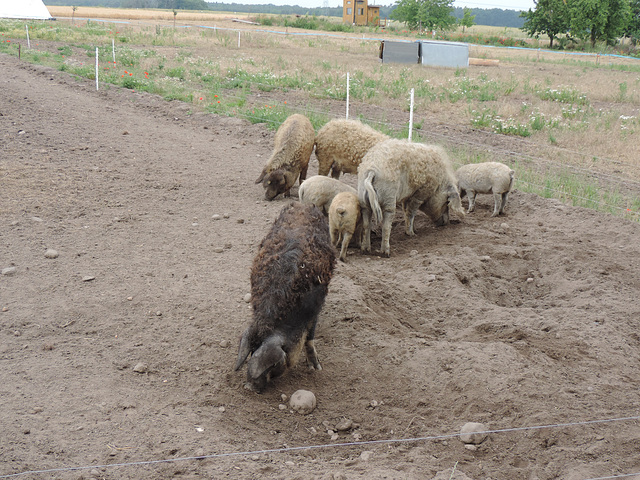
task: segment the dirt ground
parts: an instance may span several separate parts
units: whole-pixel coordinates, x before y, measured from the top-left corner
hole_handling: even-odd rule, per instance
[[[318,327],[316,345],[324,370],[310,374],[302,363],[259,395],[242,388],[245,372],[233,372],[239,337],[249,323],[249,269],[258,245],[286,200],[264,201],[262,187],[253,184],[269,155],[274,132],[238,119],[189,113],[189,106],[113,87],[96,92],[93,84],[45,67],[32,66],[2,54],[0,61],[0,380],[0,478],[68,479],[263,478],[300,479],[556,479],[581,480],[640,472],[640,426],[637,419],[606,421],[639,415],[640,224],[515,191],[505,216],[491,219],[492,197],[482,195],[476,212],[445,228],[436,228],[420,213],[416,237],[405,237],[401,223],[394,223],[389,260],[351,250],[347,262],[338,264]],[[284,398],[300,388],[314,391],[319,405],[310,415],[293,414]],[[465,446],[456,435],[466,422],[480,422],[494,432],[479,446]],[[354,424],[342,432],[335,427],[346,419]],[[309,174],[318,170],[313,156]]]

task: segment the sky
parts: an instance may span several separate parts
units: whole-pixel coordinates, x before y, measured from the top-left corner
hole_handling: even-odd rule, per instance
[[[527,11],[529,8],[534,9],[534,4],[533,0],[454,0],[453,7],[463,7],[489,9],[494,8],[520,10]],[[313,8],[326,6],[333,7],[342,7],[342,0],[237,0],[238,3],[247,4],[262,4],[285,5],[296,5],[309,8]],[[388,6],[396,3],[395,0],[368,0],[370,5],[377,5]],[[233,0],[217,0],[228,2]]]

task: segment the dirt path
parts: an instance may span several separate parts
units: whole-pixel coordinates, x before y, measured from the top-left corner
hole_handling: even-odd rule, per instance
[[[639,472],[637,420],[496,433],[472,450],[455,438],[367,444],[231,456],[227,454],[359,441],[370,442],[456,434],[465,422],[481,422],[493,430],[635,416],[639,410],[640,225],[515,191],[504,218],[490,218],[492,197],[481,196],[477,212],[446,228],[434,228],[423,215],[417,219],[417,237],[405,238],[401,223],[393,228],[390,260],[350,251],[349,262],[338,266],[321,319],[316,346],[325,369],[311,375],[301,364],[260,396],[242,389],[243,372],[232,372],[239,337],[251,317],[243,297],[249,290],[249,268],[258,244],[285,201],[266,202],[254,181],[271,151],[272,131],[240,120],[188,113],[188,106],[113,87],[97,91],[87,82],[2,55],[0,59],[0,276],[0,476],[28,471],[221,455],[206,459],[68,470],[17,477],[66,479],[225,478],[571,479],[576,480]],[[292,413],[281,399],[302,387],[316,393],[318,408],[307,417]],[[356,423],[352,429],[332,435],[337,423],[346,418]],[[45,258],[46,249],[56,249],[58,258]]]

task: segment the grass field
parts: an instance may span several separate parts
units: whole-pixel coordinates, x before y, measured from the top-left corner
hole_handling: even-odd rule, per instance
[[[175,19],[171,11],[128,10],[80,7],[74,13],[70,7],[48,7],[58,21],[29,23],[31,49],[25,48],[26,34],[23,22],[0,21],[0,51],[17,56],[19,42],[23,60],[45,64],[86,78],[95,78],[95,47],[100,49],[100,82],[148,92],[190,103],[195,111],[241,116],[256,122],[269,122],[274,129],[290,112],[304,112],[318,127],[332,117],[344,115],[349,74],[349,113],[394,136],[408,135],[410,90],[414,89],[414,139],[444,144],[452,151],[456,162],[498,160],[518,167],[519,188],[637,219],[640,208],[640,160],[637,155],[640,103],[640,60],[610,55],[572,55],[535,49],[512,49],[470,45],[470,57],[498,60],[500,66],[453,69],[401,64],[382,64],[377,56],[381,39],[413,39],[406,31],[391,32],[365,27],[353,33],[339,34],[279,27],[267,28],[233,20],[253,20],[257,18],[228,12],[179,12]],[[523,37],[521,30],[473,26],[466,34]]]

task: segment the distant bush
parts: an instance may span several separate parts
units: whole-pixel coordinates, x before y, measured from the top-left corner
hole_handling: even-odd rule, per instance
[[[496,36],[495,35],[487,36],[476,34],[469,34],[457,33],[451,34],[445,33],[437,37],[447,40],[482,45],[504,46],[509,47],[519,46],[517,47],[528,47],[527,41],[515,39],[510,37]]]
[[[285,26],[290,27],[304,29],[312,30],[316,30],[320,27],[317,18],[306,16],[302,17],[297,17],[293,20],[287,19],[285,21]]]

